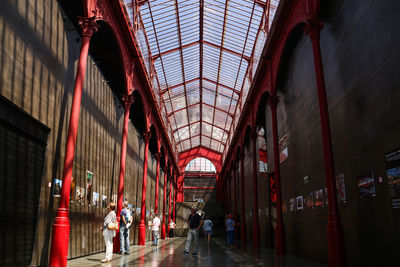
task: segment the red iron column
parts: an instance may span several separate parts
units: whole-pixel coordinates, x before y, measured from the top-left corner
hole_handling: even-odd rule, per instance
[[[89,18],[79,18],[79,24],[82,29],[82,35],[80,55],[78,65],[75,82],[72,106],[66,146],[62,183],[62,190],[56,218],[54,220],[53,227],[51,248],[49,266],[67,266],[68,247],[70,227],[69,218],[69,208],[70,188],[74,159],[74,155],[76,143],[76,138],[78,126],[81,101],[82,90],[85,74],[89,47],[92,34],[96,31],[98,26],[95,21],[95,17]]]
[[[237,240],[239,236],[239,234],[237,230],[237,225],[238,225],[236,216],[237,214],[237,197],[238,197],[236,193],[237,193],[237,185],[236,180],[237,176],[236,167],[236,161],[235,159],[234,164],[232,169],[233,169],[234,174],[232,178],[233,178],[233,191],[234,209],[233,213],[234,212],[235,230],[235,239]]]
[[[141,217],[138,232],[139,230],[138,241],[138,245],[145,245],[145,217],[146,213],[145,206],[146,194],[147,174],[147,168],[148,162],[147,164],[148,152],[149,142],[151,135],[151,133],[152,132],[148,131],[143,133],[145,141],[145,148],[143,174],[142,198],[141,209]]]
[[[157,160],[156,175],[156,180],[155,197],[155,213],[158,213],[158,205],[159,187],[159,175],[160,163],[161,153],[159,152],[155,155]]]
[[[167,178],[167,173],[168,169],[167,164],[167,160],[165,160],[165,165],[163,169],[164,173],[164,186],[163,203],[163,217],[161,231],[161,239],[165,239],[166,235],[166,215],[165,217],[166,211],[166,196]]]
[[[321,125],[324,155],[326,177],[328,196],[328,223],[327,227],[328,253],[329,266],[333,266],[338,267],[345,266],[344,241],[344,235],[342,226],[339,215],[337,204],[337,196],[335,179],[330,127],[327,101],[322,60],[320,48],[320,32],[323,26],[322,22],[318,20],[309,20],[305,29],[305,34],[309,35],[312,44],[316,77],[319,103]]]
[[[272,117],[273,146],[274,152],[274,167],[275,171],[274,175],[276,184],[275,183],[276,188],[277,204],[277,223],[275,231],[275,235],[276,253],[278,255],[284,254],[285,250],[285,232],[283,224],[282,213],[281,189],[280,178],[280,169],[279,146],[278,140],[277,117],[277,103],[279,102],[279,98],[275,96],[271,96],[268,103],[270,106]]]
[[[173,197],[174,195],[173,202],[173,220],[176,224],[176,198],[177,200],[176,195],[177,197],[176,190],[176,181],[177,177],[176,172],[173,178]]]
[[[244,188],[245,183],[244,182],[244,154],[243,147],[242,145],[242,150],[240,154],[240,171],[241,191],[241,240],[242,244],[245,244],[247,241],[246,231],[245,212],[245,206],[244,201],[245,197]]]
[[[169,222],[172,218],[171,214],[172,212],[172,194],[172,185],[173,173],[172,164],[170,167],[170,173],[169,188],[169,192],[168,196],[169,200],[168,211],[167,231],[168,234],[169,232]]]
[[[120,221],[120,215],[122,208],[123,196],[124,184],[124,180],[126,165],[127,138],[128,136],[129,114],[131,105],[134,101],[133,95],[122,95],[122,99],[124,106],[124,123],[122,140],[121,151],[120,169],[119,180],[118,194],[117,209],[117,218],[118,224]],[[119,230],[118,230],[113,240],[113,248],[114,252],[119,251],[120,247]]]
[[[256,145],[257,139],[257,133],[255,130],[252,134],[252,138],[253,144],[252,143],[253,153],[253,192],[254,210],[253,239],[253,243],[254,247],[258,247],[259,245],[259,234],[258,213],[258,203],[257,182],[258,171],[257,166],[257,143]]]

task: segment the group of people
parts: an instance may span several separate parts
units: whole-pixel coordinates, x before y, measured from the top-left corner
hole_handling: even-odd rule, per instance
[[[113,248],[113,236],[114,238],[116,233],[115,231],[119,229],[120,241],[120,250],[117,254],[124,255],[129,255],[129,250],[130,246],[129,239],[129,229],[132,223],[133,219],[132,213],[127,201],[122,203],[122,209],[120,215],[120,221],[118,226],[117,217],[115,212],[116,204],[114,203],[109,203],[107,206],[107,210],[108,212],[100,229],[103,233],[104,238],[106,247],[106,253],[105,258],[101,261],[102,263],[111,262],[112,258]],[[152,234],[153,238],[153,242],[152,246],[157,246],[159,238],[159,230],[161,223],[161,221],[157,213],[155,213],[152,220],[151,225]],[[169,224],[169,237],[172,238],[173,236],[174,228],[176,227],[175,223],[171,220]]]
[[[198,248],[198,244],[199,232],[202,226],[206,239],[208,245],[210,243],[213,227],[213,223],[207,215],[204,221],[195,208],[191,208],[191,213],[188,218],[188,222],[189,228],[186,241],[185,248],[182,252],[185,255],[189,255],[192,242],[194,239],[194,246],[192,254],[193,258],[197,256]],[[227,238],[226,240],[228,249],[229,251],[234,244],[234,240],[235,222],[232,214],[228,214],[225,219],[225,226]]]
[[[111,262],[113,249],[113,237],[115,236],[115,232],[119,227],[120,241],[120,250],[118,254],[125,255],[129,255],[129,250],[130,246],[129,241],[129,229],[132,222],[132,214],[127,201],[122,203],[122,209],[120,215],[120,221],[118,227],[117,220],[115,211],[116,205],[115,203],[109,203],[107,206],[108,213],[104,220],[103,225],[100,230],[103,232],[106,248],[106,257],[100,262]],[[194,246],[192,256],[197,257],[199,232],[201,228],[203,229],[206,239],[208,245],[210,242],[213,229],[213,223],[207,215],[204,220],[198,213],[196,209],[192,208],[188,220],[189,229],[185,248],[182,252],[185,255],[189,255],[190,248],[193,240],[194,240]],[[225,223],[228,251],[234,244],[234,240],[235,222],[232,214],[228,214],[225,219]],[[155,213],[150,225],[152,231],[153,241],[152,246],[158,246],[161,221],[157,213]],[[176,225],[171,219],[169,225],[169,237],[172,239]]]

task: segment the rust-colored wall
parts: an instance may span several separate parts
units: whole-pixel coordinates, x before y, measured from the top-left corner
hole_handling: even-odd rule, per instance
[[[61,179],[62,174],[66,140],[76,71],[80,48],[80,36],[59,8],[57,1],[47,0],[37,1],[2,1],[0,15],[0,94],[8,99],[39,121],[51,129],[48,142],[39,207],[39,218],[32,265],[45,265],[48,261],[51,237],[51,227],[60,198],[53,198],[50,186],[54,178]],[[101,197],[106,194],[108,202],[117,193],[119,174],[123,119],[123,108],[115,92],[115,88],[110,87],[96,64],[89,55],[82,97],[73,172],[76,186],[86,187],[86,170],[93,172],[92,192],[99,193],[99,207],[93,206],[93,203],[81,202],[71,199],[70,206],[70,218],[71,228],[68,258],[72,258],[104,251],[103,237],[99,230],[107,211],[101,207]],[[124,196],[135,208],[140,206],[143,171],[144,141],[130,122],[129,127]],[[148,210],[154,209],[156,161],[149,152],[149,163],[146,200]],[[137,242],[138,215],[131,231],[131,243]],[[163,179],[161,179],[159,196],[162,200]],[[162,210],[162,201],[158,205]],[[160,177],[164,177],[160,171]]]

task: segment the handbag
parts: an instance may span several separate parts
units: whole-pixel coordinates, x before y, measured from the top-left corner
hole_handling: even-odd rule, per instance
[[[119,226],[117,222],[111,222],[107,225],[107,229],[109,230],[113,230],[112,231],[118,230]]]

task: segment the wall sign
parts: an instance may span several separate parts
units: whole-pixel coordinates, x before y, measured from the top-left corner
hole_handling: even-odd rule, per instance
[[[400,149],[398,149],[385,155],[385,159],[387,172],[388,184],[390,197],[392,198],[392,207],[395,208],[400,208]]]

